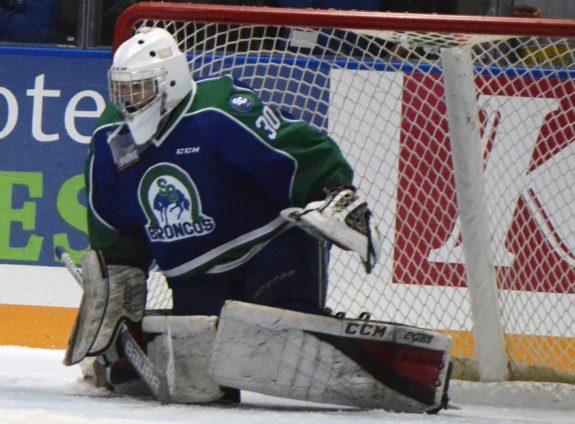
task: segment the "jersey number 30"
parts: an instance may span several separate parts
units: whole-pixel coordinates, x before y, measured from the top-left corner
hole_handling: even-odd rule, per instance
[[[281,125],[281,121],[275,113],[268,105],[263,107],[262,114],[257,118],[256,122],[256,126],[258,129],[262,129],[267,132],[267,135],[270,140],[274,140],[277,135],[277,131]]]

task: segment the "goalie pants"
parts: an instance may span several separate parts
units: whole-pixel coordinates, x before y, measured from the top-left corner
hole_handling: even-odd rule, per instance
[[[326,271],[328,255],[328,249],[325,245],[298,228],[292,228],[276,237],[248,261],[240,266],[222,273],[210,273],[195,277],[192,281],[172,283],[174,315],[218,315],[225,301],[230,299],[296,311],[315,314],[320,312],[324,306],[327,287],[327,278]]]

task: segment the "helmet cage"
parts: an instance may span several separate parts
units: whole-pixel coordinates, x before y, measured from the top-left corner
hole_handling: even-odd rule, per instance
[[[167,88],[166,73],[162,68],[158,68],[136,71],[119,70],[112,67],[108,73],[108,81],[110,98],[113,103],[123,115],[125,118],[130,119],[142,112],[152,105],[156,99],[164,97]]]

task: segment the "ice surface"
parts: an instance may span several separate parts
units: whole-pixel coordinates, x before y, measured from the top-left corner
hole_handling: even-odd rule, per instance
[[[413,423],[420,424],[487,424],[548,423],[575,424],[575,406],[572,410],[558,409],[551,404],[546,408],[515,408],[458,404],[456,409],[450,409],[434,416],[392,413],[380,410],[357,410],[274,398],[253,393],[243,393],[243,404],[235,407],[184,405],[161,405],[155,401],[116,396],[90,386],[82,381],[79,367],[66,367],[62,365],[63,351],[2,346],[0,350],[0,424],[173,424],[177,423],[196,424],[379,424]]]

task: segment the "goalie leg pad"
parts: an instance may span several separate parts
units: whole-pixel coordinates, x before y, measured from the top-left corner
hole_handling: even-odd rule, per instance
[[[116,265],[106,266],[103,260],[96,251],[89,251],[82,257],[83,295],[78,313],[65,356],[64,363],[68,365],[76,364],[87,356],[94,356],[102,353],[110,348],[114,340],[120,324],[123,318],[135,323],[140,322],[144,314],[146,295],[146,284],[144,271],[138,268]]]
[[[220,317],[211,366],[213,377],[219,384],[271,395],[323,403],[369,408],[379,408],[403,412],[421,412],[432,411],[440,407],[446,382],[451,341],[448,336],[414,327],[384,322],[343,319],[313,315],[237,302],[227,302]]]
[[[147,347],[150,360],[160,369],[165,369],[171,390],[172,401],[180,403],[201,403],[221,400],[225,395],[225,391],[216,383],[208,372],[208,366],[212,354],[212,350],[216,332],[217,316],[146,316],[143,321],[143,332],[155,337],[149,342]]]

